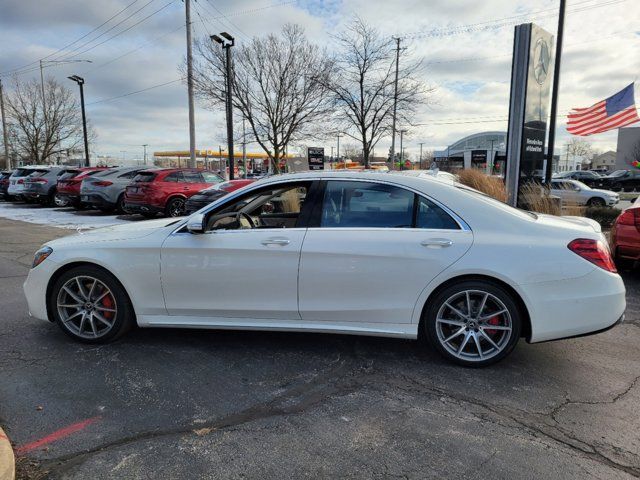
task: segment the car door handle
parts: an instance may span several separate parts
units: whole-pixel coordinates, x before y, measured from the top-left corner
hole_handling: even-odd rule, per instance
[[[261,244],[267,246],[272,245],[285,246],[289,244],[290,242],[291,241],[285,238],[269,238],[262,241],[261,240]]]
[[[434,238],[430,239],[424,240],[421,243],[422,246],[429,247],[439,247],[444,248],[449,247],[453,245],[453,241],[449,239],[439,238]]]

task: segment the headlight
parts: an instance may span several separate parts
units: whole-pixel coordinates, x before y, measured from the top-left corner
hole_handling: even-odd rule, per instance
[[[45,246],[38,250],[35,254],[32,266],[32,269],[36,267],[44,261],[52,252],[53,251],[51,247]]]

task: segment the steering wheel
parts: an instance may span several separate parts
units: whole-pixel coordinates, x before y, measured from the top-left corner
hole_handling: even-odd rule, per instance
[[[238,212],[236,216],[236,219],[241,228],[251,228],[251,229],[256,228],[255,224],[251,216],[244,212]],[[247,226],[248,223],[248,227]]]

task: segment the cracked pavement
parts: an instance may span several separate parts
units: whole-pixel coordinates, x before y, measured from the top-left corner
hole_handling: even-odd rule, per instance
[[[28,318],[21,287],[34,251],[47,239],[73,232],[0,218],[0,422],[18,448],[75,423],[92,419],[90,424],[68,436],[24,454],[18,465],[19,478],[85,479],[128,478],[510,478],[640,478],[640,420],[636,412],[640,399],[640,273],[623,273],[628,292],[627,323],[601,335],[528,346],[523,340],[507,360],[487,369],[465,369],[446,363],[420,343],[402,340],[351,336],[276,333],[138,329],[111,346],[88,346],[73,342],[54,325]]]

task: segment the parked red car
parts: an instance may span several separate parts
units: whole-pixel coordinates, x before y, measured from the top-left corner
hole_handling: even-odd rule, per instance
[[[235,179],[214,185],[199,192],[186,201],[186,214],[188,215],[206,206],[221,197],[256,181],[255,179]]]
[[[627,264],[635,267],[640,258],[640,204],[637,199],[633,204],[619,215],[612,226],[610,236],[610,242],[612,254],[617,264],[622,265]]]
[[[172,217],[177,217],[185,214],[185,204],[188,198],[194,195],[204,188],[223,181],[221,177],[208,170],[186,169],[163,169],[142,171],[137,174],[126,188],[124,200],[124,209],[131,213],[139,213],[150,219],[160,213]]]
[[[108,169],[108,167],[79,167],[74,169],[69,169],[58,178],[57,185],[57,196],[61,201],[78,210],[83,209],[84,205],[80,201],[80,187],[83,179],[100,171]]]

